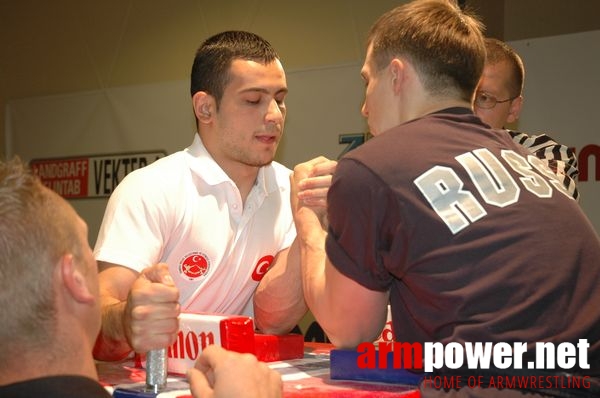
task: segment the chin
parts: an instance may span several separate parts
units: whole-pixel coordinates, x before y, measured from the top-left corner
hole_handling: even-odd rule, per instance
[[[249,160],[245,162],[248,166],[257,167],[257,168],[270,165],[273,161],[275,157],[270,157],[272,158],[264,159],[259,159]]]
[[[371,135],[374,136],[378,135],[379,134],[379,130],[374,126],[371,124],[367,123],[368,130]]]
[[[264,162],[261,162],[260,167],[265,166],[266,166],[270,165],[273,161],[274,160],[272,157],[271,159]]]

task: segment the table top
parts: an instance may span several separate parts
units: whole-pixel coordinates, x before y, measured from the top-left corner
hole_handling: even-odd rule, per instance
[[[419,392],[415,386],[410,385],[348,380],[332,380],[329,376],[329,352],[332,348],[331,344],[317,343],[305,343],[305,358],[267,363],[271,368],[278,371],[282,376],[284,392],[284,397],[289,398],[301,397],[306,398],[329,397],[344,398],[373,398],[378,397],[385,398],[390,397],[419,398]],[[133,358],[118,362],[97,362],[97,369],[101,383],[112,393],[114,387],[119,386],[145,383],[145,370],[135,365]],[[186,378],[170,374],[167,383],[180,384]],[[180,393],[168,395],[172,397],[189,397],[189,390],[183,389]]]

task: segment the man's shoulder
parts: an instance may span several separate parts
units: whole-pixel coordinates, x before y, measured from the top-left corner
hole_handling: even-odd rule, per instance
[[[0,387],[0,396],[8,398],[13,397],[35,396],[68,398],[73,397],[109,398],[110,394],[96,381],[87,377],[71,375],[59,375],[57,376],[51,376],[28,380]]]
[[[115,190],[115,193],[119,192],[128,196],[144,196],[150,192],[154,195],[161,191],[169,191],[182,188],[181,179],[188,175],[185,171],[188,167],[185,158],[184,152],[180,151],[159,159],[148,165],[133,171],[128,174],[120,181]]]
[[[184,151],[179,151],[156,160],[154,162],[133,171],[126,176],[126,179],[148,180],[152,180],[163,177],[167,177],[172,178],[176,176],[172,173],[181,173],[182,169],[186,168],[185,155]]]

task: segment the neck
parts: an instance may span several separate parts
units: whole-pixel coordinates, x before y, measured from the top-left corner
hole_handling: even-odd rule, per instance
[[[231,158],[229,155],[220,150],[219,144],[210,139],[211,134],[198,132],[204,146],[213,159],[219,166],[236,185],[240,193],[243,204],[244,203],[255,182],[259,172],[260,166],[252,166],[241,160]]]
[[[233,167],[229,167],[229,168],[221,166],[225,172],[232,180],[238,188],[243,203],[245,203],[247,197],[256,181],[258,174],[259,168],[243,165],[238,164]]]
[[[408,67],[408,71],[411,78],[408,78],[405,89],[399,92],[398,101],[402,122],[416,119],[440,110],[455,107],[463,107],[472,109],[471,98],[464,100],[461,98],[463,95],[458,88],[447,87],[445,92],[431,92],[424,87],[419,78],[417,78],[417,73],[413,71],[412,67]]]
[[[449,98],[436,98],[428,97],[430,98],[422,102],[420,106],[413,108],[410,113],[408,113],[404,121],[408,121],[413,120],[438,111],[449,108],[458,107],[467,108],[472,109],[471,103],[467,101]]]
[[[0,365],[0,385],[5,385],[27,380],[50,376],[65,375],[73,375],[84,376],[98,381],[98,376],[95,364],[91,352],[91,347],[85,347],[84,344],[78,344],[74,342],[67,345],[58,343],[52,344],[46,347],[40,347],[28,345],[27,347],[15,347],[10,351],[14,354],[8,354],[11,358],[2,361]]]
[[[242,200],[242,204],[246,205],[245,204],[246,200],[251,190],[253,185],[254,185],[255,179],[249,184],[247,184],[243,186],[240,186],[240,184],[236,183],[240,192],[240,195]]]
[[[441,100],[436,102],[432,102],[423,108],[422,116],[438,111],[449,108],[458,107],[473,109],[471,103],[467,101],[449,99],[447,100]]]

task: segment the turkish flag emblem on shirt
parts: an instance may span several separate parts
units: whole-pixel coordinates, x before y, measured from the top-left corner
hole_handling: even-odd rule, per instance
[[[206,255],[199,252],[195,252],[188,255],[182,260],[180,264],[179,269],[180,274],[187,278],[189,280],[195,280],[201,278],[208,273],[210,267],[210,263]]]
[[[274,256],[270,255],[266,255],[259,259],[256,265],[252,274],[252,279],[257,282],[261,280],[264,276],[268,270],[274,258]]]

